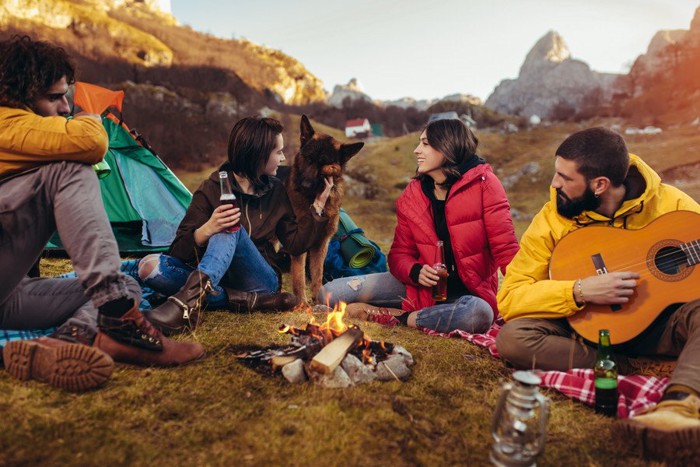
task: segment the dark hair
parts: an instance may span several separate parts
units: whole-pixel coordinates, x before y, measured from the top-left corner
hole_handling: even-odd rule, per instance
[[[589,180],[601,176],[609,178],[613,186],[620,186],[625,180],[629,167],[629,155],[624,139],[617,133],[604,127],[595,127],[576,132],[565,139],[557,149],[555,155],[577,163],[578,171]]]
[[[28,107],[36,111],[34,107],[36,100],[40,98],[58,81],[65,76],[68,85],[75,83],[75,65],[63,48],[52,45],[46,42],[36,41],[27,36],[14,36],[10,39],[0,42],[0,105],[9,107],[18,108]]]
[[[230,134],[228,144],[228,160],[234,173],[244,176],[250,180],[254,187],[259,188],[265,185],[260,175],[277,143],[276,137],[283,132],[284,127],[278,120],[256,116],[240,119],[234,126]]]
[[[461,120],[455,119],[442,119],[429,122],[424,129],[429,145],[439,151],[445,158],[442,168],[447,179],[440,185],[449,187],[461,178],[462,174],[459,171],[458,166],[464,162],[475,156],[476,151],[478,144],[478,139],[473,133]],[[423,173],[415,177],[422,180],[425,176]]]

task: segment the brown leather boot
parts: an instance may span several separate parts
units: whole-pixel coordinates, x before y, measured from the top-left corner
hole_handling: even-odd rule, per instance
[[[10,375],[21,380],[27,380],[34,379],[48,384],[52,386],[71,391],[85,391],[101,385],[109,378],[113,371],[114,365],[113,359],[100,349],[80,344],[71,343],[49,337],[43,337],[33,340],[27,340],[10,342],[3,348],[3,358],[6,369]]]
[[[186,282],[178,292],[171,296],[161,305],[149,311],[144,312],[146,318],[166,335],[171,335],[180,333],[188,329],[194,330],[203,320],[203,306],[206,294],[214,291],[208,276],[196,269],[189,276]]]
[[[621,438],[646,459],[665,460],[670,465],[695,465],[700,454],[700,399],[696,395],[676,392],[666,393],[659,404],[637,416],[619,422],[613,427]]]
[[[288,292],[267,293],[247,292],[226,288],[225,289],[228,299],[228,310],[234,312],[248,312],[259,311],[263,312],[278,311],[287,311],[292,309],[297,306],[298,302],[296,296]]]
[[[166,337],[157,329],[148,322],[135,305],[133,308],[120,318],[114,318],[98,315],[98,322],[100,330],[95,338],[93,346],[99,348],[112,357],[113,361],[143,366],[167,367],[188,364],[202,359],[205,355],[205,351],[202,345],[195,342],[177,342]]]

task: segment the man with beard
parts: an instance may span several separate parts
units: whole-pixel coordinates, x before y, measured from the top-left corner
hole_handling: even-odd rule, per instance
[[[549,275],[550,258],[559,241],[571,231],[591,225],[603,225],[631,230],[643,228],[663,214],[678,210],[686,210],[700,213],[700,205],[677,188],[661,183],[659,176],[637,156],[629,153],[621,136],[605,128],[591,128],[573,134],[564,140],[555,153],[555,173],[551,183],[550,200],[535,217],[521,239],[521,248],[509,266],[498,297],[498,307],[506,323],[497,337],[497,347],[501,356],[516,368],[566,371],[571,368],[592,368],[596,360],[596,349],[579,339],[572,339],[574,332],[565,318],[585,309],[586,304],[619,305],[629,301],[641,276],[636,271],[614,272],[571,280],[550,280]],[[639,355],[660,355],[678,358],[677,365],[662,399],[655,408],[622,424],[627,435],[640,439],[647,455],[661,458],[687,446],[689,440],[697,447],[700,436],[700,299],[666,309],[644,333],[621,346],[615,346],[615,355],[621,374],[634,370],[628,357]]]
[[[66,96],[76,74],[75,65],[64,49],[26,36],[16,36],[0,44],[0,329],[25,330],[59,327],[53,337],[10,342],[2,348],[4,366],[9,374],[21,380],[35,379],[66,390],[81,391],[91,389],[105,382],[113,371],[114,361],[147,366],[174,366],[199,360],[206,354],[201,344],[176,341],[166,338],[145,319],[139,310],[140,289],[135,280],[121,273],[119,252],[100,194],[99,182],[91,165],[101,161],[108,147],[108,138],[99,115],[80,114],[69,120],[70,107]],[[26,275],[39,258],[47,241],[57,230],[77,273],[77,279],[31,278]]]

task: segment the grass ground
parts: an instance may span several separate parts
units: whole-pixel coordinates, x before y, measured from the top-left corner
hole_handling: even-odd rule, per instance
[[[432,338],[416,330],[358,323],[372,338],[401,344],[413,354],[416,364],[409,382],[374,383],[348,389],[323,389],[309,384],[291,385],[279,376],[265,376],[239,364],[229,350],[231,346],[285,344],[289,339],[276,331],[280,323],[300,325],[308,320],[303,312],[239,315],[212,311],[196,334],[181,338],[198,340],[208,349],[209,357],[201,363],[177,369],[143,369],[122,365],[103,388],[83,394],[71,394],[34,382],[20,383],[0,371],[0,413],[4,418],[0,432],[0,465],[141,465],[154,464],[201,465],[488,465],[491,416],[503,381],[509,378],[510,371],[486,351],[461,339]],[[650,465],[624,449],[610,431],[613,421],[552,391],[545,391],[552,401],[545,451],[538,460],[539,465],[638,466]],[[555,145],[577,127],[570,125],[509,135],[481,132],[482,151],[502,177],[510,175],[528,161],[541,163],[541,174],[517,182],[508,192],[512,204],[525,212],[535,212],[545,199]],[[369,165],[378,175],[386,195],[374,200],[347,199],[345,205],[354,220],[385,248],[390,244],[394,225],[393,202],[414,169],[411,152],[417,140],[417,134],[369,145],[351,164]],[[697,134],[679,128],[653,139],[645,137],[629,138],[630,148],[663,169],[699,160],[690,150],[700,144]],[[43,275],[52,275],[70,268],[69,262],[53,259],[42,263]],[[182,177],[192,189],[207,171]],[[528,223],[518,222],[515,227],[520,234]]]
[[[399,343],[411,351],[416,361],[411,379],[407,382],[378,383],[341,390],[323,389],[310,384],[291,385],[279,376],[265,376],[239,364],[228,349],[234,345],[286,344],[289,340],[275,331],[280,323],[300,325],[308,320],[304,313],[237,315],[213,311],[195,335],[182,338],[199,340],[208,350],[210,356],[201,363],[177,369],[145,369],[121,366],[103,388],[84,394],[70,394],[35,382],[19,383],[0,372],[0,412],[5,417],[0,435],[0,465],[145,465],[149,464],[200,465],[486,465],[491,442],[490,420],[500,389],[500,382],[510,374],[501,362],[490,357],[486,351],[463,340],[430,337],[416,330],[358,323],[374,339]],[[548,391],[553,403],[546,448],[538,463],[544,465],[646,465],[630,457],[610,434],[611,420],[594,414],[591,409]]]

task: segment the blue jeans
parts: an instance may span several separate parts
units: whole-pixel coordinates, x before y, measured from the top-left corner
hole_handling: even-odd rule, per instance
[[[324,303],[329,302],[330,306],[335,306],[338,302],[353,303],[362,302],[374,305],[395,308],[400,308],[406,293],[405,285],[388,272],[339,278],[328,282],[321,288],[317,297],[317,303]]]
[[[479,334],[487,331],[490,327],[494,317],[494,313],[490,305],[482,299],[475,296],[466,295],[450,303],[442,303],[427,307],[417,312],[415,325],[443,333],[448,333],[455,330],[461,330],[473,334]]]
[[[351,303],[363,302],[378,306],[394,308],[401,308],[402,300],[406,293],[406,286],[388,272],[356,276],[336,279],[325,284],[319,292],[317,299],[320,304],[328,301],[330,306],[334,306],[340,301]],[[489,329],[493,321],[494,313],[490,305],[479,297],[467,295],[451,302],[441,303],[417,311],[416,324],[422,327],[445,333],[457,330],[461,330],[471,333],[482,333]]]
[[[265,260],[259,252],[243,227],[239,231],[231,233],[225,232],[218,233],[210,238],[205,252],[197,268],[209,277],[215,292],[207,296],[207,303],[213,307],[225,307],[228,303],[228,296],[220,285],[247,292],[269,293],[277,291],[279,287],[278,277],[275,271]],[[144,281],[147,286],[168,296],[175,294],[184,284],[194,269],[178,259],[167,255],[160,255],[159,263]]]

